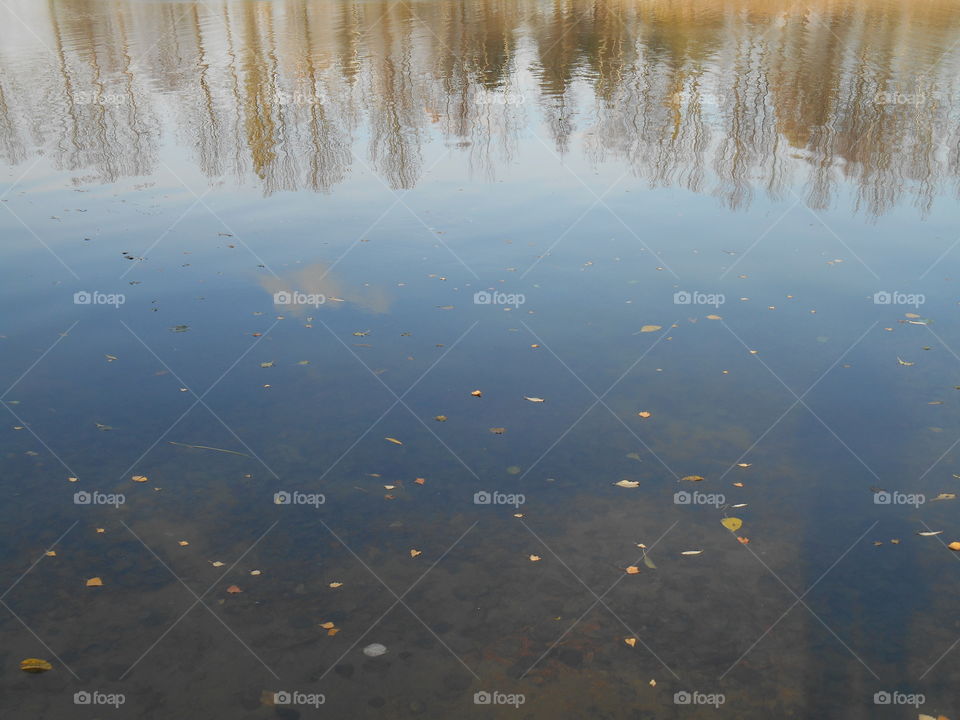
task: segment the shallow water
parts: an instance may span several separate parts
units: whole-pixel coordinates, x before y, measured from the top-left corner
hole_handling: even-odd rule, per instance
[[[960,557],[946,546],[958,539],[960,332],[957,321],[960,3],[706,1],[177,2],[8,0],[0,9],[0,254],[0,388],[7,418],[3,431],[0,686],[1,715],[20,718],[319,717],[871,718],[957,715]],[[53,671],[27,675],[20,660],[45,658]]]

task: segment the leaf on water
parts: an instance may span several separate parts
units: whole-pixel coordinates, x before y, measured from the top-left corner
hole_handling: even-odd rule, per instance
[[[536,397],[532,397],[524,396],[526,400],[527,400],[533,403],[542,403],[546,401],[542,398]]]
[[[420,485],[424,485],[426,481],[425,482],[425,478],[419,477],[414,480],[415,483]]]
[[[85,583],[87,587],[98,587],[103,586],[103,580],[99,577],[94,577],[89,579]]]
[[[275,365],[275,361],[269,361],[265,362],[261,362],[260,365],[261,368],[270,368],[274,366]]]
[[[223,566],[225,564],[221,561],[212,561],[211,563],[213,567],[217,567],[218,568]]]
[[[895,538],[890,540],[891,544],[897,545],[900,544],[901,540],[899,538]]]
[[[109,363],[117,360],[119,359],[115,356],[106,353],[105,357]]]
[[[341,582],[331,582],[330,584],[329,582],[329,587],[335,589],[340,587],[344,584]]]
[[[263,573],[259,570],[251,570],[249,574],[252,576],[258,576],[262,574]]]
[[[319,624],[319,627],[323,629],[329,630],[334,628],[335,627],[335,623],[331,622],[327,621],[329,622],[324,622]]]
[[[905,317],[913,319],[917,319],[921,317],[919,314],[908,312],[909,313],[905,313]]]
[[[941,529],[940,531],[917,531],[917,535],[924,537],[936,536],[943,533]]]
[[[148,478],[145,476],[139,475],[135,475],[131,478],[133,482],[141,483],[148,482]]]
[[[932,498],[931,502],[935,501],[950,500],[956,499],[957,495],[954,493],[939,493],[936,497]]]
[[[436,415],[434,419],[438,422],[445,422],[448,420],[447,416],[443,415]]]
[[[490,427],[490,432],[494,434],[501,435],[505,433],[506,432],[506,428],[502,427],[492,427],[491,429]]]
[[[743,488],[744,486],[745,485],[741,482],[733,482],[732,485],[739,488]]]
[[[399,440],[395,438],[391,437],[386,437],[385,439],[389,442],[399,445],[403,445],[403,443]]]
[[[898,356],[897,355],[897,360],[900,365],[905,366],[911,366],[915,364],[915,362],[911,362],[905,361]]]
[[[472,390],[470,394],[475,397],[482,397],[482,391],[480,390]]]
[[[51,664],[47,661],[37,658],[28,658],[21,661],[20,665],[20,669],[25,672],[32,673],[40,673],[49,671],[53,669]]]
[[[720,320],[723,318],[720,316],[715,314],[711,314],[706,316],[706,319],[715,320]]]
[[[642,460],[641,456],[637,453],[635,452],[631,452],[626,455],[627,458],[633,459],[638,461],[642,461]]]
[[[656,687],[656,683],[657,684],[655,679],[650,679],[649,681],[649,685],[652,687]]]
[[[695,556],[699,555],[703,553],[703,550],[689,550],[687,551],[683,551],[682,550],[681,555],[686,556]]]
[[[628,638],[624,638],[624,642],[630,647],[635,647],[637,642],[637,638],[633,637],[626,637]]]
[[[613,484],[616,486],[624,488],[635,488],[639,486],[639,482],[623,479]]]
[[[742,527],[743,522],[740,518],[732,517],[722,518],[721,522],[723,526],[732,532],[735,532]]]
[[[310,364],[310,361],[308,360],[302,360],[297,362],[297,364],[303,366]]]
[[[188,546],[189,544],[189,542],[185,540],[181,540],[177,542],[179,546]]]
[[[738,465],[736,466],[743,468],[748,468],[752,466],[752,463],[745,463],[741,462],[736,464]]]
[[[653,414],[648,411],[640,411],[642,412],[638,412],[638,416],[645,419],[651,417],[652,415]]]
[[[56,555],[56,551],[52,550],[50,550],[45,552],[45,556],[51,557],[55,557]]]
[[[704,476],[694,475],[687,476],[681,477],[681,481],[700,482],[705,480]]]
[[[628,567],[624,569],[627,574],[638,574],[641,572],[639,567],[635,566],[628,566]]]
[[[744,536],[740,536],[736,539],[742,544],[748,544],[750,543],[750,539]]]
[[[524,513],[516,513],[512,515],[516,518],[521,518],[525,517]]]
[[[422,552],[422,551],[415,549],[410,549],[409,554],[411,558],[415,558],[423,553]]]
[[[745,507],[749,504],[746,503],[740,503],[736,504],[730,506],[736,509],[740,508]]]
[[[654,332],[662,329],[662,326],[656,325],[646,325],[642,326],[639,332],[642,333]]]
[[[537,555],[533,554],[532,554],[530,555],[529,556],[529,560],[532,562],[537,562],[541,560],[541,557]]]
[[[237,594],[242,592],[242,590],[236,585],[230,585],[226,590],[227,593],[232,594]]]
[[[96,528],[95,531],[97,534],[101,534],[105,533],[105,528]]]
[[[644,553],[643,560],[645,566],[651,569],[656,569],[656,566],[652,560]]]
[[[329,636],[333,636],[337,634],[340,630],[339,628],[332,628],[327,631],[327,635]]]

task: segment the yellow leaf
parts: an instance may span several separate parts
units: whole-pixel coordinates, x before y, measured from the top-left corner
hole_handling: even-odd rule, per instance
[[[340,582],[333,582],[329,583],[329,588],[338,588],[340,587],[344,584]]]
[[[386,437],[385,439],[390,442],[398,445],[402,445],[403,443],[397,439],[392,437]]]
[[[529,555],[529,560],[532,562],[537,562],[541,560],[541,557],[537,555],[533,554]]]
[[[740,488],[744,487],[744,484],[741,482],[735,482],[731,484],[734,486]]]
[[[96,528],[96,532],[97,534],[101,534],[105,533],[105,529],[103,528]]]
[[[258,576],[262,574],[263,573],[259,570],[253,570],[248,573],[252,576]]]
[[[952,550],[955,551],[960,551],[960,542],[955,541],[950,543],[947,547]]]
[[[329,636],[333,636],[337,634],[340,630],[341,629],[336,628],[332,628],[327,631],[327,635]]]
[[[897,357],[898,363],[903,366],[911,366],[915,364],[915,362],[911,362],[905,361],[898,356]]]
[[[448,418],[444,415],[436,415],[434,419],[438,422],[446,422]]]
[[[513,516],[513,517],[518,518],[522,518],[525,516],[524,513],[515,513]]]
[[[613,484],[616,486],[626,488],[635,488],[639,486],[639,481],[632,481],[623,479]]]
[[[409,552],[411,558],[414,558],[422,554],[422,551],[415,549],[411,549]]]
[[[68,482],[69,482],[73,483],[78,482],[78,478],[74,477],[68,477]]]
[[[662,329],[662,326],[656,325],[643,325],[640,331],[641,333],[654,332]]]
[[[638,413],[638,416],[645,419],[651,417],[652,414],[648,411],[642,411]]]
[[[635,647],[637,640],[635,637],[629,637],[624,639],[625,644],[626,644],[631,647]]]
[[[502,427],[492,427],[491,429],[490,427],[490,432],[494,434],[501,435],[505,433],[506,432],[506,428]]]
[[[640,571],[639,567],[635,566],[629,566],[624,570],[628,574],[638,574],[641,572]]]
[[[746,463],[740,462],[742,463],[737,463],[737,466],[743,468],[747,468],[751,467],[752,463]]]
[[[135,475],[131,478],[133,482],[143,483],[148,481],[148,478],[145,476],[139,475]]]
[[[334,628],[335,627],[335,623],[327,621],[329,622],[320,623],[319,627],[329,630]]]
[[[712,320],[721,320],[722,318],[721,316],[714,314],[710,314],[712,315],[707,315],[706,318]]]
[[[56,551],[52,550],[50,550],[45,552],[45,555],[51,557],[55,557],[56,555]]]
[[[211,563],[213,567],[221,567],[225,564],[221,561],[214,561]]]
[[[704,476],[694,475],[690,475],[688,476],[684,476],[680,481],[700,482],[705,480]]]
[[[96,587],[103,586],[103,580],[99,577],[94,577],[86,580],[86,587]]]
[[[178,540],[178,545],[183,546],[188,546],[189,544],[189,542],[184,540],[180,540],[179,542]]]
[[[723,526],[732,532],[735,532],[740,529],[743,523],[741,519],[734,517],[726,517],[728,518],[723,518],[721,522]]]
[[[34,673],[40,673],[52,670],[52,665],[48,662],[44,660],[36,658],[28,658],[21,661],[20,665],[20,669],[25,672]]]
[[[475,397],[482,397],[482,391],[480,390],[472,390],[470,394]]]

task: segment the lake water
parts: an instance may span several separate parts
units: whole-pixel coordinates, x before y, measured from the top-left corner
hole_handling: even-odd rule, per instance
[[[0,715],[20,719],[316,718],[910,718],[960,715],[960,554],[947,547],[960,539],[960,296],[960,1],[568,0],[157,2],[130,0],[5,0],[0,7],[0,390],[4,407],[0,577]],[[51,663],[41,675],[20,671],[26,657]]]

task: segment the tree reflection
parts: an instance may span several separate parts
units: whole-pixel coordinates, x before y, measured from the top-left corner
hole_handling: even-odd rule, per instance
[[[747,207],[757,192],[779,197],[798,191],[810,206],[823,209],[847,185],[860,208],[878,216],[906,196],[924,213],[946,186],[957,189],[960,141],[952,113],[957,97],[956,2],[896,3],[820,0],[802,7],[768,0],[485,0],[431,3],[283,0],[272,3],[133,3],[74,0],[43,4],[12,0],[9,4],[36,35],[26,37],[16,22],[0,27],[0,153],[7,164],[20,165],[42,151],[59,167],[103,182],[161,171],[161,147],[180,143],[209,178],[254,176],[265,193],[303,189],[326,193],[352,173],[374,172],[393,189],[412,188],[421,179],[434,140],[465,155],[470,167],[491,178],[520,152],[521,138],[537,132],[558,154],[581,152],[595,163],[620,162],[652,186],[678,186],[715,195],[732,208]]]

